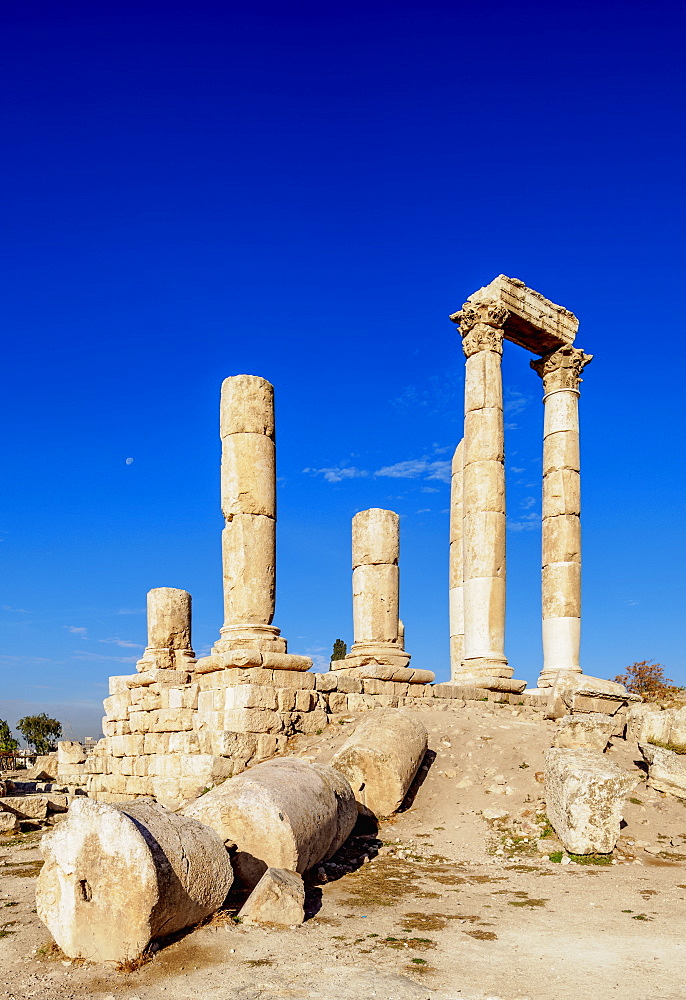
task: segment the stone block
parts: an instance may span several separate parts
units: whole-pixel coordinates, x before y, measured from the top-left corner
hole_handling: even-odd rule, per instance
[[[20,826],[20,820],[18,814],[0,809],[0,834],[5,833],[12,833],[18,830]]]
[[[252,732],[220,731],[211,734],[212,745],[214,754],[247,759],[251,759],[256,752],[258,743],[258,736]]]
[[[648,744],[639,743],[639,748],[644,759],[649,766],[648,780],[650,785],[659,791],[673,794],[686,800],[686,756],[667,749]]]
[[[333,714],[345,714],[348,710],[348,695],[340,692],[333,692],[328,695],[329,705],[329,711]]]
[[[569,749],[586,749],[604,752],[615,727],[613,717],[599,713],[590,713],[586,714],[566,716],[558,720],[556,733],[553,738],[552,746]]]
[[[223,381],[221,389],[220,424],[220,434],[222,438],[235,433],[254,433],[274,438],[275,431],[274,422],[274,387],[263,377],[242,374],[229,377]]]
[[[298,925],[304,922],[305,889],[302,876],[292,871],[269,867],[251,893],[238,915],[240,922],[247,925],[288,926]]]
[[[308,712],[294,712],[292,723],[296,732],[307,734],[312,734],[324,729],[328,724],[328,716],[326,712],[322,710],[316,710]]]
[[[542,564],[547,567],[555,563],[580,563],[581,557],[581,533],[579,516],[571,514],[545,518],[542,523]]]
[[[267,732],[278,733],[283,727],[283,722],[275,711],[253,708],[237,708],[224,712],[223,728],[238,733],[263,733]]]
[[[464,481],[464,509],[487,511],[505,514],[505,491],[502,473],[493,468],[493,461],[474,461],[465,468]],[[462,584],[462,574],[456,583]]]
[[[277,693],[273,688],[261,685],[247,684],[228,688],[224,691],[224,705],[226,710],[239,709],[266,709],[274,711],[277,707]]]
[[[353,712],[361,712],[371,710],[375,708],[376,704],[373,696],[362,694],[351,694],[347,696],[348,707],[348,711]]]
[[[552,470],[546,475],[543,496],[542,517],[546,518],[570,514],[580,515],[580,474],[576,470],[568,469]]]
[[[308,712],[313,708],[316,701],[315,692],[308,690],[295,690],[295,710],[302,712]]]
[[[275,520],[271,517],[259,514],[237,513],[226,523],[222,535],[225,620],[239,622],[249,625],[268,621],[273,613],[275,594],[274,574]]]
[[[126,675],[122,675],[118,676],[109,676],[109,695],[125,694],[128,690],[127,682],[130,676]]]
[[[169,745],[170,735],[163,733],[146,733],[144,737],[143,753],[148,754],[154,754],[167,753],[169,749]]]
[[[108,720],[122,720],[127,718],[128,710],[131,703],[131,697],[129,692],[123,692],[119,694],[112,695],[105,699],[103,703]]]
[[[221,483],[221,505],[225,518],[230,519],[237,515],[263,515],[274,519],[276,510],[275,444],[273,439],[264,435],[257,435],[250,433],[233,433],[222,438]]]
[[[269,652],[266,651],[262,653],[263,659],[263,668],[270,669],[281,671],[286,670],[302,673],[311,670],[313,662],[310,657],[287,653]],[[279,678],[275,675],[274,683],[279,684]]]
[[[257,743],[256,756],[259,760],[263,760],[272,757],[282,746],[283,737],[272,734],[262,734],[257,739]]]
[[[297,689],[283,689],[277,691],[277,707],[279,712],[290,712],[295,709]]]
[[[315,676],[315,690],[323,692],[329,692],[337,690],[338,679],[335,673],[329,672],[323,673],[317,673]]]
[[[175,732],[193,729],[193,721],[194,712],[189,709],[162,709],[149,715],[154,716],[150,729],[153,732]]]
[[[625,797],[638,783],[637,777],[620,768],[597,751],[554,748],[545,752],[545,791],[547,814],[551,824],[568,852],[582,855],[594,853],[608,854],[612,852],[619,837]]]
[[[352,566],[353,570],[362,565],[386,564],[393,565],[399,562],[399,515],[393,511],[377,508],[373,508],[357,513],[352,520]]]
[[[363,677],[352,676],[346,673],[337,674],[338,692],[346,694],[358,694],[362,693],[363,687]]]
[[[28,794],[30,795],[12,796],[4,797],[0,798],[0,810],[13,813],[22,819],[44,820],[47,814],[47,798],[43,795]]]
[[[283,669],[274,672],[269,683],[273,683],[277,688],[292,688],[304,690],[315,690],[316,677],[315,673],[300,672]]]

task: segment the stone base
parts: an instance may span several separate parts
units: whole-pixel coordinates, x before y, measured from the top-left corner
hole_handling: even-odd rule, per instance
[[[582,673],[581,668],[576,669],[567,668],[563,669],[544,669],[539,676],[537,683],[537,688],[549,688],[553,687],[559,675],[563,673],[569,675],[579,675]]]
[[[384,644],[371,644],[355,643],[345,658],[341,660],[331,661],[331,669],[343,669],[372,666],[384,666],[396,668],[407,668],[411,658],[410,654],[405,652],[400,646],[392,643]]]
[[[475,687],[487,690],[519,694],[526,688],[526,681],[513,679],[513,677],[476,675],[464,673],[460,673],[452,678],[449,683],[454,686],[462,686]]]
[[[548,696],[546,717],[555,719],[574,712],[593,712],[611,715],[615,715],[630,704],[642,701],[640,696],[629,693],[622,684],[582,674],[566,672],[559,674],[553,686],[545,689]]]
[[[504,657],[488,656],[481,657],[467,658],[463,662],[459,677],[474,678],[480,677],[487,678],[511,678],[514,672],[513,668],[508,665],[508,661]]]
[[[136,671],[146,673],[152,670],[165,670],[192,671],[196,662],[195,652],[190,647],[186,649],[156,648],[147,647],[141,659],[136,662]]]
[[[251,648],[238,648],[227,651],[218,651],[215,645],[212,655],[198,660],[195,673],[200,674],[232,668],[248,669],[253,668],[260,668],[270,670],[283,670],[305,672],[312,668],[313,662],[310,657]]]
[[[274,626],[259,624],[237,624],[229,626],[223,626],[220,630],[220,638],[212,649],[212,653],[222,653],[240,649],[250,648],[268,652],[287,653],[287,642],[280,634],[280,630]]]
[[[343,673],[348,676],[357,677],[363,679],[373,679],[413,684],[425,684],[432,683],[436,676],[432,671],[372,663],[359,666],[348,665],[344,668],[338,668],[337,673]],[[332,661],[332,670],[335,662],[348,664],[348,657],[341,661]]]

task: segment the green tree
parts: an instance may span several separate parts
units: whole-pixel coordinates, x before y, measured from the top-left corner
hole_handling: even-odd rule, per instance
[[[18,741],[12,736],[10,728],[7,722],[3,720],[0,720],[0,752],[12,752],[18,748]]]
[[[45,712],[38,715],[25,717],[19,720],[16,727],[36,753],[40,755],[48,754],[56,749],[56,742],[62,733],[62,726],[59,721],[48,717]]]
[[[342,639],[336,639],[333,646],[333,650],[331,658],[333,660],[341,660],[345,658],[347,651],[347,645]]]

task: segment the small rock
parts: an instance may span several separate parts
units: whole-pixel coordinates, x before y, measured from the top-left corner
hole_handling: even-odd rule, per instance
[[[241,921],[246,924],[272,924],[284,926],[301,925],[304,920],[305,889],[302,877],[297,872],[269,867],[238,914]]]

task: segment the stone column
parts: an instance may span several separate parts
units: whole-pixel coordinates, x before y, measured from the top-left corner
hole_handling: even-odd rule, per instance
[[[453,457],[452,466],[450,516],[449,585],[450,649],[451,679],[455,678],[463,669],[464,649],[463,560],[463,462],[464,440],[460,440]]]
[[[147,614],[148,644],[142,657],[136,665],[139,672],[156,668],[186,670],[192,669],[195,662],[195,656],[191,642],[191,594],[183,590],[172,588],[154,588],[147,593]]]
[[[374,663],[403,667],[409,662],[410,656],[403,649],[403,641],[399,634],[399,518],[396,512],[375,508],[356,513],[352,522],[354,644],[343,662],[348,667]]]
[[[581,595],[580,479],[578,405],[581,372],[593,357],[572,346],[564,346],[531,363],[531,367],[543,378],[544,395],[543,494],[542,517],[542,621],[544,666],[538,681],[538,687],[551,687],[560,672],[582,672],[579,662]]]
[[[222,445],[221,488],[222,506],[225,522],[222,538],[224,601],[224,625],[220,630],[221,638],[214,648],[217,653],[240,648],[252,648],[275,652],[286,652],[286,644],[278,629],[272,625],[275,606],[276,497],[275,438],[273,386],[262,377],[241,374],[227,378],[222,384],[220,430]]]
[[[512,672],[504,653],[505,607],[505,490],[501,360],[503,339],[503,327],[509,315],[506,309],[490,301],[468,303],[450,318],[459,324],[466,358],[463,505],[464,637],[464,665],[461,680],[468,678],[512,678]]]

